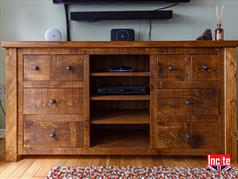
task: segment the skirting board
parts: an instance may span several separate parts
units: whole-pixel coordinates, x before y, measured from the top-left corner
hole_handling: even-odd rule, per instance
[[[5,138],[5,129],[0,129],[0,138]]]

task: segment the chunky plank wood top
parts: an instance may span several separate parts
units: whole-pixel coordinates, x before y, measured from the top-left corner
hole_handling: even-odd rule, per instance
[[[150,48],[155,47],[238,47],[238,40],[233,40],[235,41],[147,41],[125,42],[121,42],[99,41],[80,41],[68,42],[64,41],[60,42],[56,42],[36,41],[29,41],[7,42],[2,42],[2,47],[5,48],[46,48],[51,47],[58,48],[62,47],[62,48],[66,47],[83,48],[85,47],[90,48],[97,48],[124,47],[134,47],[138,48],[139,47],[143,48],[150,47]]]

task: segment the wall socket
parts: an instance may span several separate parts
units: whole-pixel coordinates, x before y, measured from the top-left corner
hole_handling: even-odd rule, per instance
[[[0,138],[5,138],[5,129],[0,129]]]

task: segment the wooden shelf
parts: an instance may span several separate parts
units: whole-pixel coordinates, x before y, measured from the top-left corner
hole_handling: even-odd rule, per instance
[[[95,133],[93,137],[92,147],[104,148],[105,147],[141,147],[145,148],[149,147],[149,134],[145,133],[147,132],[143,130],[100,130]]]
[[[137,76],[141,77],[146,76],[144,77],[148,76],[148,77],[150,76],[150,72],[94,72],[96,73],[91,73],[91,76],[97,77],[97,76],[101,77],[99,76],[113,76],[111,77],[116,76],[114,77],[119,76],[130,76],[128,77],[133,76],[131,77]]]
[[[102,110],[100,111],[95,111],[93,117],[92,115],[91,124],[149,124],[150,122],[150,113],[144,110],[126,110],[128,111],[122,110]]]
[[[99,95],[97,96],[91,96],[91,98],[89,99],[94,100],[150,100],[150,95]]]

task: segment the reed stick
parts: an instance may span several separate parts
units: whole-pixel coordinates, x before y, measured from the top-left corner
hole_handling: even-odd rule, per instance
[[[222,8],[220,15],[219,13],[219,9],[217,5],[216,8],[216,12],[217,20],[217,24],[221,24],[222,23],[222,19],[224,11],[224,4]]]
[[[224,5],[223,5],[220,17],[219,21],[220,19],[220,25],[222,23],[222,19],[224,10]]]
[[[216,6],[216,11],[217,21],[217,25],[219,22],[219,17],[218,6]]]

